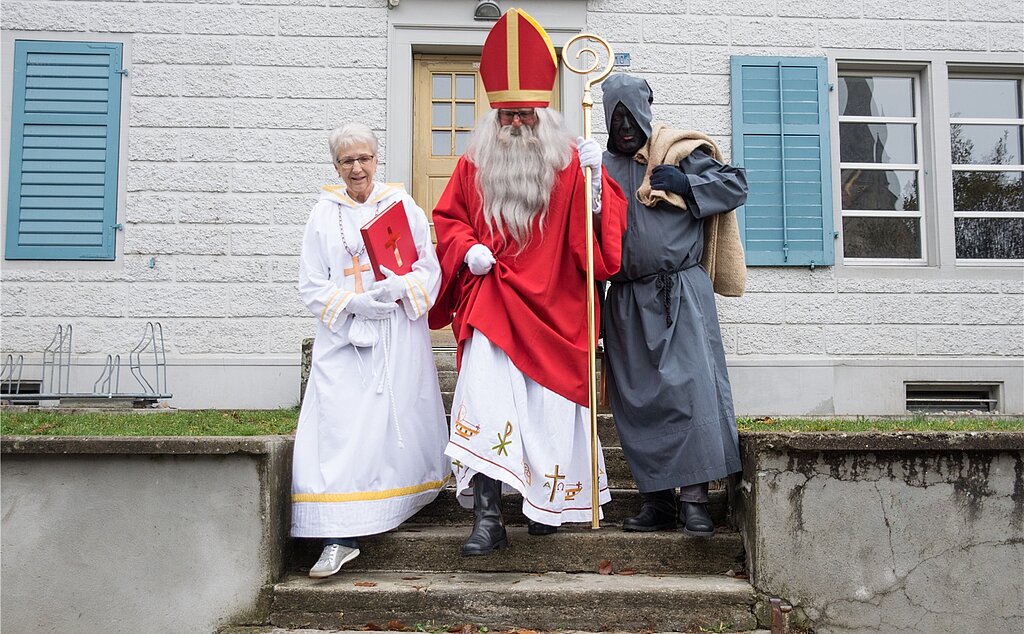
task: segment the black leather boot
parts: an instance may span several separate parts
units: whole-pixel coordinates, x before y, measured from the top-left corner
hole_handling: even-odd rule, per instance
[[[641,510],[638,515],[623,519],[623,530],[629,532],[649,532],[672,528],[676,528],[676,512],[675,493],[672,489],[652,492],[640,492],[643,499]]]
[[[532,536],[540,536],[553,534],[557,532],[558,527],[537,522],[528,519],[528,534]]]
[[[503,525],[501,511],[501,482],[479,473],[474,476],[474,525],[471,534],[462,548],[462,555],[467,556],[485,555],[508,546],[508,541],[506,531]]]
[[[695,503],[682,501],[680,511],[680,520],[684,525],[683,532],[687,535],[693,537],[712,537],[715,533],[713,521],[707,509],[707,503]]]

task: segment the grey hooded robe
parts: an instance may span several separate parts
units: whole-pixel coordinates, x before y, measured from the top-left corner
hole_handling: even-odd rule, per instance
[[[630,204],[620,272],[611,278],[602,313],[609,399],[625,455],[640,492],[650,492],[703,483],[726,476],[741,469],[733,403],[712,285],[707,273],[700,265],[703,249],[703,218],[734,209],[745,201],[747,188],[743,170],[719,163],[698,149],[680,164],[693,189],[685,198],[690,209],[683,210],[663,202],[650,209],[635,198],[646,168],[632,157],[604,152],[603,167],[622,187]],[[613,108],[621,101],[650,139],[651,133],[651,89],[644,80],[617,73],[602,84],[605,118],[610,132]]]

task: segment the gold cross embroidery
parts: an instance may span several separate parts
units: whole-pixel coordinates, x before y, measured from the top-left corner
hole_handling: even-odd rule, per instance
[[[343,272],[345,276],[354,276],[354,285],[356,293],[361,293],[364,291],[361,279],[361,273],[370,270],[369,264],[360,266],[358,254],[352,257],[352,268],[345,268]]]
[[[393,232],[392,227],[388,226],[387,229],[387,235],[388,239],[385,243],[385,248],[393,250],[396,260],[398,266],[401,267],[403,263],[398,247],[398,241],[401,236],[399,233]]]
[[[510,421],[506,421],[505,434],[498,434],[498,444],[492,447],[492,450],[496,450],[497,454],[508,456],[507,446],[511,443],[508,439],[512,432],[512,425]]]
[[[553,502],[558,485],[560,480],[565,480],[565,475],[559,473],[559,466],[557,463],[554,470],[554,474],[545,474],[546,478],[552,478],[551,489],[551,494],[548,502]]]

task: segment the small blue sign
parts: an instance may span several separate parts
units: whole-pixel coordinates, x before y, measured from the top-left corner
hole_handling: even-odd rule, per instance
[[[623,52],[619,53],[614,53],[614,67],[628,67],[631,65],[630,54],[629,52]]]

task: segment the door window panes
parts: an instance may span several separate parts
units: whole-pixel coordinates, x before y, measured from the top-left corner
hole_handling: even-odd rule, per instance
[[[432,99],[450,100],[452,95],[452,83],[451,75],[447,73],[434,73],[432,76]]]
[[[432,93],[431,104],[431,154],[436,157],[453,157],[461,155],[468,145],[468,139],[475,124],[476,100],[476,76],[472,74],[449,72],[433,72],[431,78]]]
[[[917,75],[891,73],[841,72],[839,79],[839,128],[842,231],[844,261],[851,264],[869,264],[893,261],[921,264],[925,263],[924,234],[925,203],[922,199],[921,126]]]
[[[951,76],[950,81],[950,153],[952,166],[954,231],[956,259],[964,263],[1024,259],[1024,150],[1024,122],[1020,78]]]

